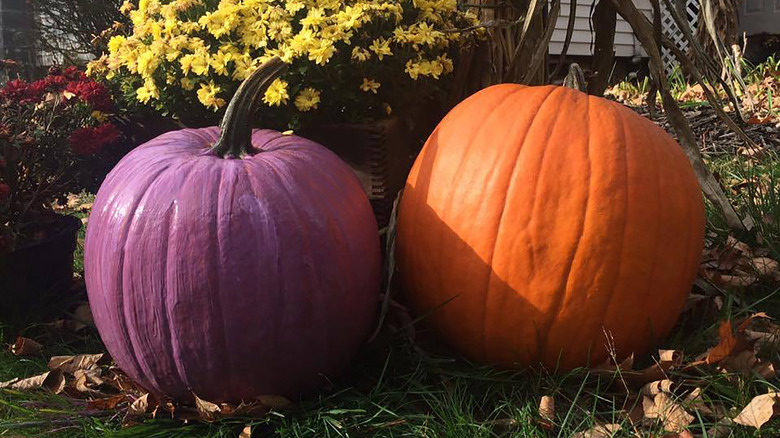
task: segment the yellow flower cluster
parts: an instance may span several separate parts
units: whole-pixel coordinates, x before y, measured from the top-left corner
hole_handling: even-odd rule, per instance
[[[406,74],[412,81],[425,77],[436,79],[453,71],[452,53],[458,49],[458,42],[472,36],[457,30],[477,22],[473,15],[458,10],[456,0],[138,0],[125,2],[119,10],[129,15],[133,25],[131,34],[113,36],[108,43],[108,53],[88,67],[91,74],[103,74],[110,78],[117,74],[133,79],[136,99],[147,104],[169,94],[191,95],[207,108],[217,110],[225,105],[230,92],[258,66],[275,55],[297,67],[298,74],[275,81],[262,99],[269,106],[288,105],[291,90],[297,90],[291,102],[298,111],[307,112],[319,107],[325,77],[332,82],[334,74],[328,72],[332,64],[353,64],[361,68],[353,77],[339,76],[333,88],[352,86],[373,95],[379,91],[379,83],[367,77],[391,78]]]

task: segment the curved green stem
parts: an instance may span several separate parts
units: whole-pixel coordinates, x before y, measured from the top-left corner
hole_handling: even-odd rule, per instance
[[[224,158],[239,158],[253,153],[253,148],[251,142],[253,116],[260,100],[271,83],[285,71],[287,66],[279,57],[275,57],[263,64],[243,81],[230,101],[220,124],[220,136],[211,149],[215,153]]]

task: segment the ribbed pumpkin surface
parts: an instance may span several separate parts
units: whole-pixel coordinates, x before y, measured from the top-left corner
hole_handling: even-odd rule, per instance
[[[538,363],[566,368],[601,362],[607,358],[605,331],[612,336],[618,357],[645,352],[670,331],[678,317],[695,278],[703,245],[705,214],[702,196],[691,166],[678,144],[659,127],[619,104],[563,87],[526,87],[508,84],[483,89],[454,108],[428,139],[409,176],[399,209],[396,259],[406,296],[411,307],[450,343],[474,360],[510,366]]]
[[[212,401],[248,401],[266,393],[293,396],[327,382],[327,378],[340,371],[368,336],[378,299],[380,279],[380,248],[373,213],[354,173],[329,150],[308,140],[267,130],[255,130],[251,140],[257,154],[238,159],[223,159],[209,150],[221,131],[217,127],[167,133],[139,147],[122,159],[100,188],[90,218],[85,247],[85,280],[95,321],[105,345],[117,364],[146,389],[182,400],[194,395]]]

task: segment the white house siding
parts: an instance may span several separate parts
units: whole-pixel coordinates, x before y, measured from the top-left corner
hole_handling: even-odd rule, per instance
[[[569,55],[580,56],[589,56],[593,54],[593,41],[594,35],[591,31],[590,14],[595,0],[578,0],[575,12],[576,19],[570,45],[567,52]],[[621,57],[645,56],[641,46],[632,31],[630,25],[618,15],[615,38],[615,55]],[[564,44],[570,11],[570,0],[562,0],[560,13],[551,40],[548,52],[553,55],[557,55],[561,53]],[[649,0],[633,0],[637,8],[648,16],[652,16],[652,7]]]

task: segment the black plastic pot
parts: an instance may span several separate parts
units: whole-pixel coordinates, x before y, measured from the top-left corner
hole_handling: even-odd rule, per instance
[[[35,244],[19,248],[8,254],[0,255],[0,321],[7,324],[24,320],[30,320],[33,315],[42,316],[71,288],[73,280],[73,259],[77,241],[77,235],[82,225],[81,220],[73,216],[57,215],[58,224],[50,235]]]

